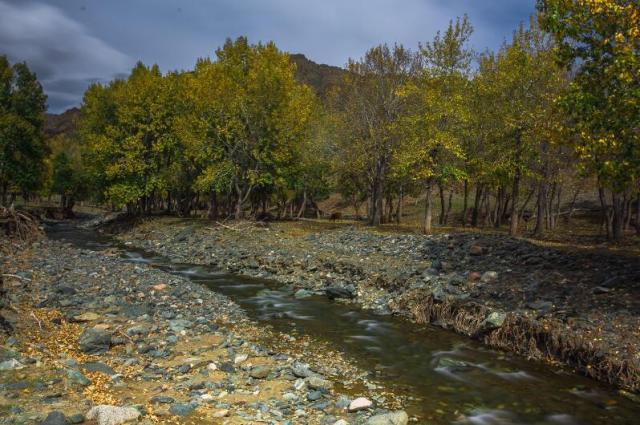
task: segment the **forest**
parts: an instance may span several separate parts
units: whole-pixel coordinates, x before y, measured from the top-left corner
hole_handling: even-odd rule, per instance
[[[512,236],[523,232],[523,221],[532,221],[534,236],[557,229],[566,210],[561,201],[583,189],[598,192],[602,227],[610,239],[620,240],[630,228],[640,232],[640,5],[634,1],[592,0],[539,0],[536,17],[518,27],[498,51],[476,52],[469,46],[474,27],[466,15],[455,19],[428,41],[412,47],[388,43],[372,47],[359,58],[349,59],[346,69],[314,87],[296,78],[296,63],[273,43],[253,42],[244,37],[226,41],[211,58],[199,58],[192,69],[162,73],[157,65],[137,64],[128,77],[92,86],[86,91],[74,131],[45,139],[43,132],[46,98],[36,77],[23,62],[12,65],[0,55],[0,187],[3,205],[9,206],[18,198],[59,196],[62,209],[70,211],[79,200],[90,200],[136,216],[164,212],[186,217],[204,209],[209,218],[296,218],[323,214],[317,203],[337,192],[370,226],[401,222],[407,198],[422,200],[422,231],[430,233],[435,225],[507,227]],[[453,209],[452,197],[462,200]]]

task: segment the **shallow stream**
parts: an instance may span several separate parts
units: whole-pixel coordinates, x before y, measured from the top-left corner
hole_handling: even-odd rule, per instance
[[[290,333],[295,329],[298,335],[308,335],[326,341],[371,373],[372,380],[382,382],[392,390],[412,397],[405,407],[408,412],[421,418],[420,423],[447,424],[508,425],[636,424],[640,424],[640,405],[622,396],[614,389],[556,367],[528,361],[517,356],[491,350],[472,340],[432,326],[418,326],[391,316],[378,316],[350,305],[333,302],[322,296],[296,299],[292,290],[275,281],[238,276],[200,265],[175,263],[166,258],[122,244],[91,231],[64,226],[56,226],[50,233],[51,238],[64,240],[82,248],[97,250],[117,246],[128,261],[148,264],[190,279],[227,296],[243,307],[254,320],[270,324],[277,330]]]

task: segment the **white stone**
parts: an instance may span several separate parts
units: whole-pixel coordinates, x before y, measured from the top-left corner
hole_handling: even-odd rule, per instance
[[[337,421],[332,425],[349,425],[349,424],[346,420],[342,419],[341,419]]]
[[[105,405],[100,405],[92,408],[86,415],[86,419],[91,420],[96,420],[98,425],[118,425],[138,419],[140,416],[140,412],[134,408],[128,407],[121,407]]]
[[[225,417],[229,415],[229,410],[225,409],[223,409],[214,413],[212,416],[218,418]]]
[[[368,408],[372,406],[373,405],[372,401],[368,399],[363,397],[359,397],[352,401],[349,405],[348,409],[351,413],[352,412],[363,410]]]
[[[207,365],[207,369],[210,371],[216,371],[218,369],[216,364],[214,363],[210,363]]]
[[[237,364],[241,363],[247,360],[248,359],[248,355],[246,354],[238,354],[240,355],[236,355],[234,359],[234,363]]]
[[[494,281],[498,279],[498,273],[494,271],[485,271],[487,272],[483,273],[480,280],[484,283],[489,283]]]
[[[211,394],[205,393],[200,396],[201,400],[202,400],[206,402],[213,400],[214,400],[214,398]]]

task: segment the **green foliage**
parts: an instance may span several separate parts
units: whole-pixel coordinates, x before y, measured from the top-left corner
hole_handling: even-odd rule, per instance
[[[0,188],[3,204],[7,201],[6,197],[9,192],[14,196],[19,193],[24,194],[32,193],[41,187],[43,180],[44,161],[46,154],[46,148],[43,138],[43,124],[46,98],[35,74],[31,72],[25,63],[18,63],[11,66],[5,56],[0,56]]]
[[[149,68],[139,63],[127,80],[113,82],[107,86],[95,85],[86,92],[83,108],[82,134],[90,149],[94,172],[106,199],[118,207],[126,205],[132,210],[136,204],[147,211],[149,199],[168,192],[185,199],[198,192],[236,193],[238,203],[238,215],[242,214],[242,205],[254,190],[268,193],[279,187],[294,187],[297,179],[303,175],[302,144],[309,138],[311,112],[314,104],[313,94],[307,87],[296,82],[293,74],[294,68],[286,54],[279,51],[273,43],[250,45],[245,37],[230,41],[216,51],[217,60],[200,59],[193,72],[162,75],[157,66]]]
[[[640,80],[640,3],[631,1],[597,0],[582,0],[564,1],[549,0],[538,2],[541,24],[553,34],[558,45],[557,49],[558,55],[563,64],[576,67],[576,75],[568,93],[562,100],[565,109],[572,117],[578,142],[577,152],[586,170],[596,175],[602,185],[610,188],[616,192],[623,192],[630,189],[636,190],[640,176]]]

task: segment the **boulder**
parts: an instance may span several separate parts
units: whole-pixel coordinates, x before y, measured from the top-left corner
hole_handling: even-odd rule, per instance
[[[80,350],[85,353],[94,354],[106,353],[109,350],[111,342],[111,333],[106,330],[97,328],[92,328],[84,331],[80,336],[78,341]]]
[[[330,287],[325,289],[325,292],[328,298],[331,300],[342,298],[343,299],[351,299],[355,296],[354,292],[347,288],[343,287]]]
[[[129,407],[122,407],[106,405],[99,405],[90,409],[86,416],[86,419],[96,421],[98,425],[119,425],[136,420],[140,417],[140,413],[137,409]]]

